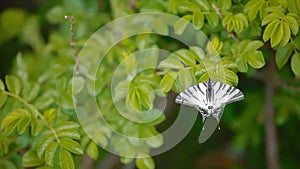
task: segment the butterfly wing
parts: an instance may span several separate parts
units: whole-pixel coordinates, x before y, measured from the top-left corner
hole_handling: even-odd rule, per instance
[[[190,87],[186,89],[177,96],[175,100],[175,103],[177,103],[190,106],[197,107],[205,107],[207,101],[206,100],[206,90],[207,82],[203,82],[205,83],[200,83],[196,85]]]
[[[234,87],[224,83],[220,82],[213,82],[214,96],[214,101],[213,101],[216,108],[219,107],[221,107],[233,102],[239,101],[244,99],[244,96],[242,92],[238,89]]]

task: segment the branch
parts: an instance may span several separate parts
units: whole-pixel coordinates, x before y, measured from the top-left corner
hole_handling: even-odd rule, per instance
[[[282,80],[277,80],[276,83],[277,86],[280,86],[286,89],[291,90],[295,92],[300,92],[300,87],[291,86],[291,85],[286,82]]]
[[[65,16],[65,19],[70,19],[71,23],[70,24],[70,45],[73,51],[74,56],[75,60],[75,75],[79,75],[79,59],[77,51],[75,46],[74,37],[74,22],[75,24],[74,17],[72,16]]]
[[[266,152],[268,164],[268,168],[271,169],[279,169],[279,163],[278,152],[277,147],[278,149],[277,137],[277,133],[276,129],[274,116],[275,112],[272,100],[274,96],[275,90],[274,75],[276,70],[275,57],[275,53],[271,48],[271,54],[269,62],[267,64],[265,75],[265,83],[266,87],[265,96],[265,138]]]
[[[221,13],[219,8],[213,3],[212,2],[212,6],[217,14],[221,20],[222,22],[223,18],[223,17]],[[225,26],[224,28],[226,32],[230,35],[235,42],[239,41],[238,40],[238,39],[233,33],[228,31],[227,27]]]

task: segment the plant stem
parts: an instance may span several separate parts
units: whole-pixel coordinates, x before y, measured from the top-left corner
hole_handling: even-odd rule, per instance
[[[221,20],[221,23],[223,19],[223,15],[221,13],[219,8],[213,3],[211,4],[217,14]],[[228,31],[227,27],[225,26],[224,28],[226,32],[230,35],[232,39],[236,42],[238,41],[238,39],[233,33]]]
[[[72,16],[65,16],[66,19],[70,19],[70,45],[72,49],[74,55],[75,61],[75,75],[79,75],[80,71],[79,73],[79,66],[80,66],[78,53],[75,46],[74,37],[75,33],[74,32],[74,23],[75,25],[74,17]]]
[[[21,97],[15,94],[5,91],[4,92],[5,94],[18,100],[24,104],[24,106],[26,106],[32,113],[37,114],[37,115],[42,121],[45,126],[49,128],[48,129],[52,132],[58,143],[60,143],[60,139],[58,137],[56,132],[54,128],[49,125],[46,121],[43,115],[33,106],[24,99]]]
[[[274,75],[276,70],[275,59],[275,53],[272,49],[270,59],[267,65],[265,75],[265,83],[266,87],[265,94],[265,137],[266,153],[268,164],[268,168],[271,169],[279,169],[279,162],[278,153],[277,146],[278,148],[277,138],[277,134],[274,117],[275,110],[273,105],[272,100],[274,96],[275,90]]]

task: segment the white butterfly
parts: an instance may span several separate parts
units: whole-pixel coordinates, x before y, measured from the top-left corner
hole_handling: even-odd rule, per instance
[[[186,89],[182,92],[176,97],[175,102],[177,103],[194,107],[202,114],[203,124],[207,117],[208,117],[212,115],[219,123],[220,118],[219,116],[222,111],[227,104],[238,101],[244,99],[244,96],[242,92],[238,89],[234,87],[224,83],[212,81],[210,78],[207,82],[200,83],[198,84],[190,87]]]

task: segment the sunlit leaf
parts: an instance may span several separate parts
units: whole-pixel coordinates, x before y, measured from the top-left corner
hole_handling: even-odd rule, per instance
[[[209,13],[205,15],[208,22],[212,27],[217,27],[219,23],[219,16],[215,13],[211,13],[213,12]]]
[[[195,11],[193,14],[193,23],[197,29],[201,29],[203,27],[204,23],[204,15],[203,13],[199,11]]]
[[[172,88],[174,82],[177,76],[177,74],[175,73],[167,73],[162,79],[160,83],[160,88],[165,92],[169,92]]]
[[[176,22],[175,22],[174,26],[174,30],[176,34],[181,35],[184,31],[189,23],[191,23],[188,21],[191,21],[193,16],[191,15],[186,15],[184,16]]]
[[[43,164],[44,164],[44,160],[39,159],[39,158],[36,153],[37,152],[32,151],[34,150],[30,150],[28,151],[23,155],[22,160],[22,166],[27,167],[32,167],[39,166]]]
[[[7,99],[7,95],[3,92],[5,91],[0,90],[0,108],[4,105]]]
[[[154,169],[155,167],[155,165],[153,159],[150,157],[146,157],[148,158],[138,158],[136,161],[136,165],[138,168],[139,169]]]
[[[180,84],[183,90],[184,89],[185,89],[191,86],[193,83],[192,77],[190,71],[187,69],[182,69],[181,71],[180,69],[178,76]]]
[[[263,55],[264,54],[260,51],[254,51],[254,52],[250,54],[246,57],[248,57],[248,62],[252,67],[257,69],[263,67],[265,65],[265,61]]]
[[[68,138],[64,138],[60,140],[60,146],[61,146],[67,150],[75,154],[83,154],[83,151],[80,145],[80,144],[73,140]]]
[[[297,34],[299,30],[299,26],[296,19],[293,17],[289,15],[288,14],[285,18],[284,16],[284,19],[288,24],[293,34],[295,35]]]
[[[97,159],[99,154],[98,149],[98,148],[97,144],[92,141],[88,144],[87,149],[87,155],[93,159],[96,160]]]
[[[293,72],[296,76],[300,77],[300,53],[296,53],[292,56],[291,61],[291,67]]]
[[[57,111],[54,109],[49,109],[45,111],[44,111],[43,115],[44,115],[46,121],[50,122],[54,120],[56,116],[55,112]]]
[[[76,76],[72,78],[69,83],[71,83],[68,85],[72,87],[72,90],[71,90],[73,94],[77,94],[81,92],[83,89],[85,85],[85,79],[83,77],[79,76]]]
[[[180,69],[184,68],[184,66],[180,61],[176,59],[168,58],[168,59],[161,61],[159,65],[158,64],[158,68],[165,69]]]
[[[277,53],[276,51],[276,55],[275,57],[276,63],[279,69],[281,69],[287,62],[290,57],[291,54],[293,50],[293,45],[290,43],[285,46],[278,48]]]
[[[174,52],[184,64],[190,66],[194,66],[196,63],[195,56],[192,54],[194,53],[192,53],[187,50],[181,49],[183,50],[179,50],[175,52]]]
[[[23,92],[22,90],[22,95],[24,98],[25,99],[29,102],[31,101],[37,97],[40,91],[40,85],[36,83],[27,83],[29,84],[25,84],[24,87]]]
[[[60,150],[59,154],[59,158],[61,169],[75,169],[74,161],[73,160],[71,155],[67,150],[63,149],[61,150]]]
[[[21,91],[22,86],[21,83],[20,79],[15,76],[10,75],[6,75],[5,78],[6,83],[8,90],[9,91],[13,93],[13,94],[17,94],[18,95]]]
[[[262,26],[263,26],[275,20],[277,20],[281,19],[281,16],[279,14],[275,13],[271,13],[265,17],[262,22]]]
[[[46,148],[45,154],[45,158],[46,164],[52,167],[53,167],[54,163],[54,159],[56,151],[58,147],[58,143],[56,142],[51,142]]]

